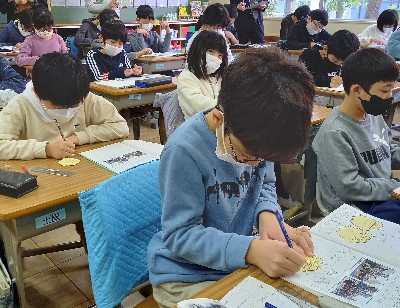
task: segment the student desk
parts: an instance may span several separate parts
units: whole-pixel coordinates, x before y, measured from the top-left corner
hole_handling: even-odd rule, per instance
[[[288,54],[291,55],[300,56],[304,51],[304,49],[299,49],[301,50],[288,50]]]
[[[16,58],[19,54],[19,52],[17,52],[13,51],[13,52],[0,53],[0,56],[7,60],[8,61],[10,65],[16,65]]]
[[[171,70],[180,69],[184,68],[184,64],[186,60],[186,55],[176,55],[178,56],[162,57],[164,56],[158,57],[139,57],[136,61],[143,66],[143,73],[148,74]]]
[[[57,159],[36,159],[28,161],[13,160],[7,161],[0,161],[1,165],[12,165],[11,170],[21,172],[21,164],[28,167],[37,166],[75,172],[72,176],[68,177],[32,172],[37,178],[39,188],[17,199],[0,195],[0,231],[4,246],[11,276],[15,279],[20,299],[21,307],[27,307],[24,288],[22,258],[34,255],[46,253],[53,251],[58,251],[82,246],[80,242],[61,244],[45,248],[26,250],[21,249],[21,241],[81,220],[81,211],[78,199],[78,193],[93,187],[113,176],[113,173],[88,160],[83,157],[76,155],[81,161],[77,166],[64,167],[59,165]],[[77,147],[77,152],[81,152],[110,144],[121,140],[81,146]]]
[[[258,268],[254,266],[250,266],[245,269],[239,269],[210,286],[191,297],[192,298],[208,298],[216,300],[220,300],[232,289],[244,279],[248,276],[251,276],[268,284],[274,287],[279,290],[292,295],[296,297],[318,306],[318,298],[314,295],[280,278],[273,279],[268,276],[264,273]]]
[[[164,93],[172,91],[176,88],[176,84],[168,84],[146,88],[137,88],[135,87],[122,89],[98,84],[94,82],[90,82],[90,90],[95,93],[108,99],[119,111],[122,109],[134,108],[143,109],[140,111],[146,112],[155,111],[155,110],[159,111],[159,118],[160,140],[163,145],[166,141],[167,137],[166,136],[164,120],[163,114],[160,108],[153,107],[153,105],[156,93]]]

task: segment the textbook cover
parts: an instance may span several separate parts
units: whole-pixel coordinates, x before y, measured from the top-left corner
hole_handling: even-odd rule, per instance
[[[164,145],[148,142],[141,140],[124,140],[124,141],[80,153],[84,157],[94,162],[112,172],[116,173],[120,173],[129,169],[155,160],[159,160]]]
[[[315,250],[313,257],[307,257],[307,261],[300,271],[290,277],[282,278],[317,295],[322,294],[357,307],[400,307],[400,243],[398,239],[400,232],[400,225],[371,216],[347,204],[343,204],[315,225],[311,230]]]

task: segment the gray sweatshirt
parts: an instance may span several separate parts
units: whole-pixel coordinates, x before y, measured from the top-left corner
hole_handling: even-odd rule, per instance
[[[164,40],[162,42],[160,37],[156,31],[150,31],[146,39],[142,33],[138,33],[135,31],[128,35],[128,40],[132,47],[132,52],[137,52],[142,50],[146,48],[150,48],[156,53],[162,52],[160,53],[168,52],[171,42],[171,38],[172,32],[166,33]]]
[[[345,114],[337,106],[322,125],[314,140],[312,147],[317,156],[317,177],[323,204],[328,210],[333,210],[344,203],[353,204],[368,201],[384,201],[390,198],[391,191],[400,186],[399,182],[391,178],[392,167],[397,170],[400,166],[400,148],[392,143],[390,131],[382,116],[374,116],[368,115],[364,121],[358,121]]]

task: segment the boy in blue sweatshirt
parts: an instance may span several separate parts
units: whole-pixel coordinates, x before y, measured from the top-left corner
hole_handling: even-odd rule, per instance
[[[131,64],[122,46],[127,42],[127,33],[125,25],[120,20],[109,20],[101,27],[101,38],[103,42],[103,47],[94,49],[88,52],[86,59],[90,80],[90,81],[105,80],[109,79],[110,80],[118,78],[126,78],[139,75],[142,73],[142,67],[136,65],[132,68]]]
[[[32,18],[33,14],[33,10],[27,9],[18,14],[18,19],[14,21],[11,21],[3,27],[3,28],[0,32],[0,41],[1,45],[11,46],[15,46],[16,48],[20,48],[23,42],[27,36],[31,35],[34,29],[33,26],[33,22]]]
[[[314,252],[309,232],[304,228],[293,228],[286,225],[289,235],[296,249],[289,249],[273,211],[282,212],[277,202],[273,162],[289,161],[306,147],[310,131],[314,92],[312,77],[303,66],[283,53],[273,49],[249,49],[241,54],[226,69],[218,98],[217,107],[196,114],[179,127],[170,137],[161,156],[159,171],[159,185],[162,202],[162,231],[154,236],[148,246],[148,264],[154,297],[161,307],[170,307],[190,296],[237,269],[253,264],[272,277],[291,275],[298,271],[305,261],[305,256]],[[255,238],[256,233],[260,235],[260,239]],[[256,84],[254,80],[264,80]]]
[[[391,177],[391,169],[400,169],[400,148],[393,144],[390,135],[390,130],[383,119],[382,115],[393,103],[392,91],[399,75],[399,70],[393,58],[378,49],[372,48],[366,48],[350,55],[344,62],[342,68],[342,76],[344,89],[346,93],[343,103],[334,109],[331,114],[323,123],[313,142],[312,146],[317,156],[317,177],[324,207],[331,211],[335,209],[344,203],[353,204],[368,214],[400,224],[400,200],[391,199],[391,192],[400,186],[400,182]]]

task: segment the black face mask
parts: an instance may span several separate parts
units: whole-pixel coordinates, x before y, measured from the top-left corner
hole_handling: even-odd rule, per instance
[[[364,91],[370,95],[370,100],[368,101],[360,99],[365,112],[368,114],[376,116],[381,115],[390,107],[393,102],[393,97],[391,97],[387,99],[383,99],[375,95],[371,95],[368,91]]]

